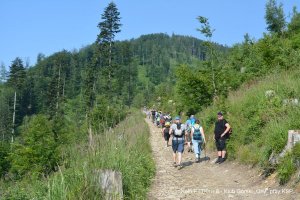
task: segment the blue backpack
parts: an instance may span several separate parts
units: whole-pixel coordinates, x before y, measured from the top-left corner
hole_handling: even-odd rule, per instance
[[[193,139],[196,140],[202,140],[202,135],[200,130],[201,126],[198,124],[196,124],[192,127],[194,128]]]

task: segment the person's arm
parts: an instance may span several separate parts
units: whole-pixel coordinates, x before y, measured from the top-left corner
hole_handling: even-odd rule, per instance
[[[229,132],[230,128],[230,127],[229,123],[226,123],[225,125],[226,129],[225,130],[221,135],[221,137],[223,137]]]
[[[172,135],[172,132],[173,130],[171,125],[169,132],[169,135]]]
[[[204,144],[205,143],[206,143],[205,135],[203,127],[201,125],[200,129],[202,136]]]

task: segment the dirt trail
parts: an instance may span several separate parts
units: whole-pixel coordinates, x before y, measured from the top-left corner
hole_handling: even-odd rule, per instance
[[[151,136],[151,143],[157,171],[148,195],[148,199],[213,199],[253,199],[257,200],[268,199],[272,200],[279,199],[287,200],[296,199],[300,199],[299,193],[291,189],[278,186],[273,177],[263,180],[256,168],[255,169],[232,162],[226,161],[221,164],[214,164],[215,155],[208,153],[207,155],[211,160],[204,160],[204,152],[202,152],[201,158],[202,158],[200,163],[194,163],[194,154],[185,151],[183,155],[183,168],[180,170],[172,166],[172,151],[171,146],[167,147],[161,135],[161,129],[153,125],[148,118],[146,120],[150,128]]]

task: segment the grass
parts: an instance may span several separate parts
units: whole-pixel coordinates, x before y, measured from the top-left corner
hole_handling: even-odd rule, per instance
[[[59,167],[58,172],[52,174],[49,178],[42,180],[35,180],[25,179],[21,182],[13,183],[11,185],[3,184],[7,187],[3,195],[3,199],[42,199],[55,200],[80,199],[84,200],[97,199],[101,199],[102,193],[97,182],[97,175],[96,171],[102,169],[110,169],[120,171],[122,176],[124,199],[146,199],[146,195],[152,179],[155,173],[155,164],[152,155],[149,140],[149,129],[144,120],[143,114],[139,111],[133,111],[128,117],[114,128],[102,133],[93,134],[88,140],[79,142],[71,145],[64,150],[64,156],[68,159],[65,159],[64,164]]]
[[[300,129],[300,123],[299,119],[300,113],[300,105],[284,105],[283,102],[286,99],[300,98],[300,70],[295,70],[286,72],[274,74],[263,79],[252,81],[251,84],[245,84],[237,91],[231,93],[225,101],[206,109],[200,113],[203,120],[206,131],[209,141],[213,140],[214,121],[216,120],[216,113],[220,110],[225,113],[225,117],[233,128],[234,132],[228,144],[229,159],[235,159],[245,164],[256,165],[266,169],[270,166],[268,159],[272,153],[277,155],[282,151],[286,144],[287,140],[288,130]],[[287,182],[296,169],[294,164],[300,157],[286,156],[277,167],[279,182],[283,184]],[[276,94],[271,97],[267,97],[264,93],[268,90],[273,90]],[[209,147],[215,151],[214,143],[210,142]],[[295,150],[294,154],[300,153],[300,148]]]
[[[61,171],[61,173],[53,177],[49,184],[49,199],[98,199],[100,194],[99,186],[95,182],[95,170],[100,169],[110,169],[120,171],[122,175],[124,199],[143,199],[145,198],[153,176],[155,172],[155,165],[151,155],[151,149],[148,138],[149,136],[149,130],[147,124],[144,122],[142,114],[135,112],[118,125],[116,128],[99,135],[93,135],[88,146],[79,146],[73,150],[71,154],[73,157],[69,168]]]

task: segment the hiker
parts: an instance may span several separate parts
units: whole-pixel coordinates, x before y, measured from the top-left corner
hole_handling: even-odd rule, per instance
[[[165,126],[165,115],[162,113],[160,116],[160,124],[161,128],[164,128]]]
[[[205,136],[203,128],[200,124],[200,120],[198,118],[193,126],[192,125],[191,132],[192,144],[193,144],[195,156],[195,162],[200,162],[201,150],[202,145],[204,145],[206,143]]]
[[[152,118],[152,122],[155,123],[155,117],[156,113],[155,109],[152,109],[151,112]]]
[[[172,124],[170,130],[169,134],[173,136],[172,139],[173,158],[173,163],[174,167],[180,167],[177,169],[181,169],[183,167],[181,163],[182,159],[182,154],[184,150],[184,146],[185,130],[185,125],[181,123],[180,117],[178,115],[175,119],[175,123]],[[177,161],[179,162],[176,162],[176,153],[177,155]]]
[[[170,122],[171,124],[172,119],[171,115],[168,113],[167,115],[166,113],[165,120],[166,122]]]
[[[195,119],[194,115],[191,115],[189,119],[187,120],[185,124],[186,128],[186,136],[185,140],[188,146],[188,152],[193,152],[193,150],[191,146],[192,141],[191,136],[191,129],[195,123]]]
[[[170,133],[170,122],[166,122],[165,125],[162,130],[162,137],[163,135],[165,142],[166,140],[167,148],[169,146],[169,142],[170,136],[169,131]]]
[[[226,159],[226,141],[228,137],[227,136],[230,129],[230,125],[229,124],[224,118],[222,112],[218,112],[217,115],[218,120],[217,121],[215,124],[215,131],[214,129],[215,137],[215,143],[217,148],[218,154],[218,158],[215,163],[219,163],[219,164],[223,163]]]

